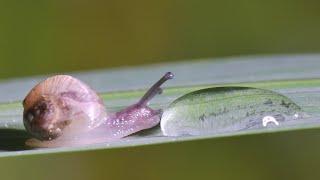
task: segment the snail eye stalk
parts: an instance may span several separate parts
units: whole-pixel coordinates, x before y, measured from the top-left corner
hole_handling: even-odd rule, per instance
[[[162,90],[161,85],[167,81],[168,80],[172,79],[174,76],[174,74],[170,72],[167,72],[164,76],[151,87],[144,95],[137,104],[141,106],[146,106],[151,99],[158,94],[161,94],[162,92]]]

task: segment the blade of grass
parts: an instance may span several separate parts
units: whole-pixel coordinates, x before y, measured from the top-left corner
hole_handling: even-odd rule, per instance
[[[263,129],[237,132],[187,137],[163,137],[158,127],[120,140],[116,142],[110,143],[99,144],[88,146],[73,148],[75,147],[68,147],[53,149],[44,149],[28,150],[23,146],[23,142],[29,137],[25,132],[22,122],[22,106],[20,102],[15,102],[13,103],[6,103],[0,104],[0,136],[2,140],[0,147],[3,152],[0,152],[0,157],[5,156],[51,153],[56,153],[78,151],[83,151],[99,149],[105,149],[146,145],[147,144],[152,144],[167,143],[181,141],[186,141],[200,139],[215,138],[231,136],[235,136],[253,134],[270,133],[301,129],[320,128],[320,125],[315,118],[313,123],[303,124],[298,126],[286,127],[275,129]],[[175,87],[167,88],[162,95],[156,98],[151,104],[152,107],[160,108],[165,108],[168,104],[178,97],[186,93],[196,90],[208,87],[225,86],[245,86],[269,89],[279,92],[290,97],[299,105],[308,112],[315,114],[320,114],[320,88],[318,88],[320,84],[320,79],[306,79],[302,80],[293,80],[271,81],[229,84],[215,84],[195,86]],[[138,100],[145,91],[146,90],[134,90],[128,91],[102,93],[101,95],[110,111],[114,111],[122,108]],[[313,101],[309,101],[311,97]],[[17,151],[15,152],[7,152],[9,151]]]

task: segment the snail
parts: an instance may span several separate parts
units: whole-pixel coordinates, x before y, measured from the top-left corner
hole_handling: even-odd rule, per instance
[[[116,113],[107,113],[104,103],[97,93],[84,83],[74,77],[67,75],[57,75],[49,78],[41,82],[32,89],[27,95],[23,102],[24,111],[23,112],[23,121],[26,131],[34,137],[26,141],[27,145],[33,147],[50,147],[73,146],[112,141],[129,135],[145,129],[151,128],[159,124],[162,113],[161,109],[154,110],[148,107],[148,102],[156,95],[162,93],[161,85],[174,76],[171,72],[167,72],[161,79],[152,86],[138,102]]]

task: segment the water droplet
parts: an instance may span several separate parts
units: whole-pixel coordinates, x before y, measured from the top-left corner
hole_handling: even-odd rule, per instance
[[[272,123],[278,126],[279,126],[279,122],[272,116],[266,116],[265,117],[264,116],[262,120],[262,124],[265,128],[269,123]]]
[[[263,128],[271,123],[277,126],[285,124],[283,122],[289,121],[297,119],[298,114],[303,114],[301,108],[297,105],[289,98],[278,93],[269,90],[246,87],[218,87],[205,89],[192,92],[181,97],[176,100],[166,109],[164,111],[161,121],[161,129],[164,135],[170,136],[191,135],[237,131],[249,129]]]

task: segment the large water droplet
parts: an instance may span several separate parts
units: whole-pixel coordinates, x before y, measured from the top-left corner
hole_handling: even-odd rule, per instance
[[[211,133],[216,133],[236,131],[252,129],[285,126],[290,121],[297,121],[305,116],[300,107],[287,97],[275,92],[269,90],[245,87],[216,87],[195,91],[181,97],[176,100],[165,110],[161,120],[161,127],[163,134],[168,136],[191,135],[197,135]]]

